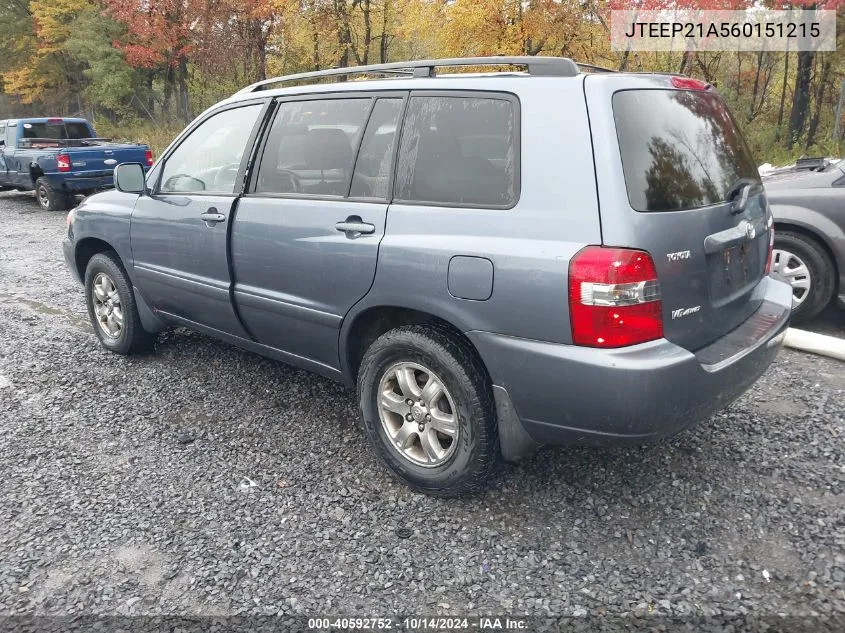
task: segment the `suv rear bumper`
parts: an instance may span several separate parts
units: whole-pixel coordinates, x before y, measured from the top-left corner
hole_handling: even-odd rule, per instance
[[[740,396],[763,374],[778,353],[789,321],[792,293],[789,285],[772,277],[765,277],[757,287],[754,299],[762,301],[759,309],[739,327],[694,354],[665,339],[619,349],[598,349],[521,339],[487,332],[473,331],[466,333],[480,351],[500,398],[504,390],[523,429],[533,441],[541,444],[645,442],[672,435],[710,416]],[[506,458],[511,451],[503,445]],[[502,436],[514,436],[512,429]]]

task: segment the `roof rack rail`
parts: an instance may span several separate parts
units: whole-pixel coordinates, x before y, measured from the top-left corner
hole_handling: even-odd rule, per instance
[[[615,73],[619,72],[618,70],[606,67],[591,64],[587,64],[576,62],[578,67],[584,69],[594,72],[600,72]]]
[[[257,82],[240,90],[237,94],[259,91],[272,84],[340,76],[362,74],[385,75],[396,75],[414,77],[436,77],[435,68],[467,66],[525,66],[530,75],[550,77],[571,77],[579,74],[578,65],[569,58],[529,56],[492,56],[490,57],[476,57],[410,61],[329,69],[320,71],[307,72],[271,78]]]

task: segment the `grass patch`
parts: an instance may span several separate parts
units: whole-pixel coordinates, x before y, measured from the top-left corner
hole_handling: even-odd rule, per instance
[[[181,125],[163,126],[156,126],[151,123],[128,125],[113,124],[107,121],[102,121],[94,125],[99,136],[112,139],[116,142],[133,142],[147,144],[152,150],[155,158],[158,158],[174,138],[185,128]]]

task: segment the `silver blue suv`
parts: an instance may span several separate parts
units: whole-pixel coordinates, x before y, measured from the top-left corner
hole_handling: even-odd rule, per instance
[[[481,489],[500,459],[516,460],[542,444],[643,442],[674,434],[729,404],[753,384],[776,356],[789,319],[791,286],[770,275],[773,225],[755,163],[725,103],[709,85],[684,77],[606,72],[564,59],[500,57],[407,62],[281,77],[253,85],[204,112],[176,139],[146,176],[140,164],[121,164],[115,172],[116,190],[90,197],[69,215],[64,249],[69,269],[82,281],[93,327],[104,347],[122,354],[145,348],[158,330],[175,325],[188,327],[263,355],[328,376],[357,389],[362,424],[378,455],[403,482],[426,493],[448,497]],[[446,73],[442,69],[469,66],[502,72]],[[315,82],[353,76],[367,81]]]

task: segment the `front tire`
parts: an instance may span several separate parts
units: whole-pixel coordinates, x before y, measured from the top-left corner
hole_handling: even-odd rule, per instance
[[[789,281],[793,288],[792,322],[797,323],[808,320],[817,315],[830,301],[833,295],[835,283],[833,263],[823,247],[807,236],[789,231],[778,232],[776,228],[772,260],[772,270],[781,274]]]
[[[46,177],[41,176],[37,179],[35,185],[36,194],[39,205],[44,211],[63,211],[68,209],[70,205],[70,198],[63,192],[54,188]]]
[[[87,266],[85,276],[85,296],[90,320],[100,342],[107,350],[124,355],[149,349],[155,337],[143,329],[132,289],[131,283],[118,257],[114,253],[106,252],[93,255]]]
[[[397,478],[413,489],[433,496],[452,497],[475,493],[485,487],[499,462],[500,454],[492,390],[485,368],[471,346],[457,334],[438,324],[421,324],[401,327],[385,333],[370,346],[363,357],[358,378],[358,397],[365,430],[378,455]]]

